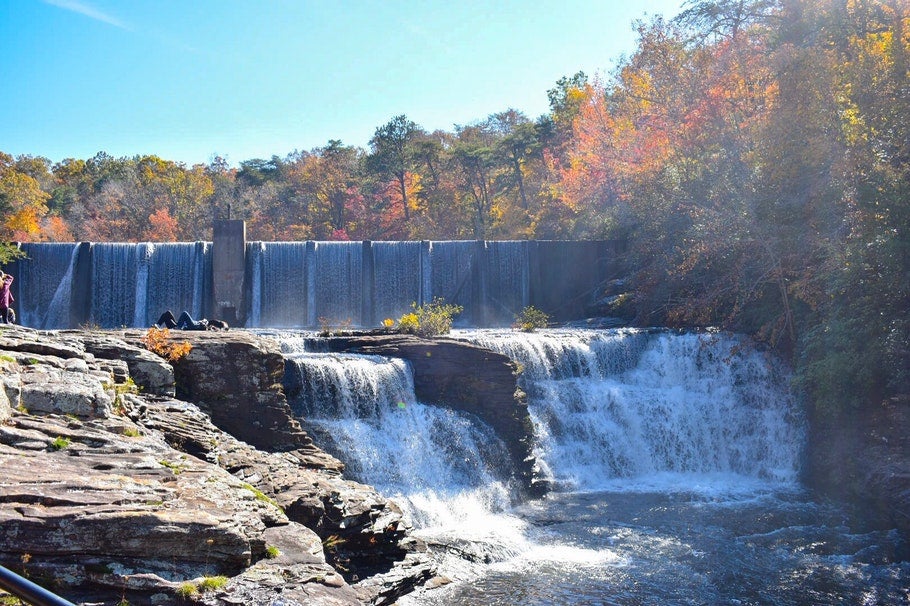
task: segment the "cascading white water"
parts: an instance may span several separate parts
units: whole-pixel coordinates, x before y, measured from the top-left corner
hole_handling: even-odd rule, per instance
[[[449,527],[470,516],[488,517],[492,511],[501,510],[509,504],[509,494],[502,480],[509,461],[506,449],[490,429],[477,421],[453,410],[421,404],[416,401],[410,367],[400,359],[350,354],[328,354],[301,352],[303,341],[290,338],[283,341],[291,376],[286,378],[289,397],[305,425],[317,435],[331,441],[334,453],[346,463],[349,472],[355,479],[375,486],[382,492],[395,498],[420,528]]]
[[[524,386],[529,396],[529,408],[537,430],[537,455],[559,485],[575,490],[597,490],[639,486],[640,482],[691,487],[694,483],[756,480],[795,483],[803,435],[793,399],[776,364],[736,336],[717,334],[682,334],[628,330],[606,331],[579,331],[565,330],[526,334],[509,331],[468,331],[458,336],[510,356],[524,366]]]

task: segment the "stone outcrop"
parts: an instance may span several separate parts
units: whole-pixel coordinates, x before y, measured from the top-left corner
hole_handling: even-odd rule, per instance
[[[425,339],[410,335],[392,334],[356,334],[321,339],[319,344],[331,351],[382,355],[406,359],[411,365],[414,377],[415,394],[418,400],[430,404],[443,405],[475,415],[493,428],[505,444],[511,456],[516,480],[532,494],[539,494],[546,490],[539,476],[532,453],[533,427],[527,408],[526,396],[517,385],[518,367],[506,356],[465,342],[443,338]]]
[[[173,366],[135,345],[143,333],[133,331],[40,333],[17,327],[0,327],[0,488],[0,562],[73,601],[109,604],[171,603],[196,590],[190,600],[207,604],[270,604],[279,596],[284,604],[387,604],[433,575],[420,543],[408,537],[408,524],[397,507],[369,487],[342,478],[342,464],[315,447],[290,414],[279,383],[284,366],[275,344],[242,332],[179,334],[192,342],[191,354]],[[208,592],[204,579],[225,576]],[[198,404],[176,399],[169,392],[196,399]],[[278,437],[272,449],[266,441],[270,431]]]

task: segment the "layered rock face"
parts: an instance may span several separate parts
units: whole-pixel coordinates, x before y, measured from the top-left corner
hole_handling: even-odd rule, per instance
[[[369,487],[343,479],[341,463],[316,448],[291,415],[280,386],[284,363],[274,342],[243,333],[174,333],[192,344],[191,352],[174,366],[136,345],[142,332],[64,332],[50,334],[3,326],[0,330],[0,544],[0,563],[75,602],[148,604],[187,600],[208,604],[344,604],[387,604],[433,574],[399,509]]]

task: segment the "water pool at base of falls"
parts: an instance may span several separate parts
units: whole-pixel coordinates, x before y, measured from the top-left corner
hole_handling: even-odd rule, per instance
[[[535,455],[556,489],[544,499],[519,501],[501,473],[507,457],[494,434],[475,418],[415,401],[408,364],[393,358],[301,352],[303,340],[287,337],[283,348],[297,367],[299,392],[292,402],[316,440],[345,462],[354,479],[371,484],[400,504],[413,521],[415,535],[425,540],[447,584],[401,598],[401,606],[433,605],[768,604],[910,604],[908,546],[895,531],[860,531],[861,525],[837,507],[814,500],[798,483],[805,424],[783,368],[738,336],[719,334],[681,334],[658,331],[549,330],[531,334],[491,330],[457,331],[451,335],[504,353],[520,364],[535,432]]]
[[[739,491],[733,496],[720,496],[725,487],[716,486],[713,495],[681,492],[637,492],[560,493],[513,508],[511,547],[514,553],[487,563],[467,566],[453,555],[442,561],[441,574],[451,574],[454,582],[442,588],[418,592],[399,601],[400,605],[558,605],[775,604],[907,604],[910,564],[894,560],[902,544],[894,532],[852,532],[839,510],[814,502],[802,493],[767,490]]]

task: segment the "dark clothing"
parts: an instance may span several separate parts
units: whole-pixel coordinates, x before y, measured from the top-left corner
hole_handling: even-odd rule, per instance
[[[175,328],[186,330],[207,330],[208,326],[208,321],[204,319],[197,321],[194,320],[187,311],[183,311],[178,319],[175,319],[171,311],[167,309],[160,317],[156,323],[157,326],[170,329]]]
[[[167,310],[160,316],[155,325],[160,328],[165,328],[172,329],[177,327],[177,323],[175,318],[170,310]]]
[[[183,311],[177,321],[177,328],[187,330],[207,330],[208,326],[208,321],[204,318],[198,321],[194,320],[187,311]]]

